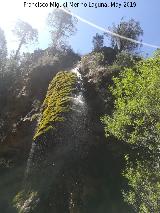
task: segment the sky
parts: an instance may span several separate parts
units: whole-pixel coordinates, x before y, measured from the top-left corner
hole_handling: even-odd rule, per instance
[[[155,45],[160,46],[160,29],[159,25],[160,17],[160,0],[145,1],[147,0],[134,0],[131,2],[136,2],[136,7],[130,8],[124,8],[123,6],[120,8],[94,8],[84,7],[81,3],[92,3],[105,2],[110,4],[111,0],[63,0],[63,2],[70,2],[79,3],[79,7],[75,8],[70,7],[71,11],[83,18],[97,25],[106,29],[114,23],[117,24],[119,23],[121,18],[124,17],[126,21],[132,18],[139,21],[144,33],[142,38],[143,42],[149,43]],[[16,41],[16,37],[13,35],[12,30],[18,18],[31,24],[33,27],[38,29],[39,33],[39,42],[31,47],[31,46],[22,50],[24,51],[32,51],[35,49],[40,48],[45,49],[51,42],[49,32],[49,30],[46,25],[46,18],[49,12],[53,11],[53,8],[35,8],[34,6],[30,8],[26,5],[31,2],[34,3],[39,2],[35,0],[0,0],[0,27],[5,31],[6,39],[7,37],[8,49],[9,51],[17,49],[18,45]],[[75,51],[81,54],[84,54],[90,52],[92,48],[92,40],[93,36],[97,33],[102,33],[101,31],[80,21],[79,21],[77,25],[77,33],[69,39],[70,44]],[[144,55],[149,54],[150,56],[155,49],[148,47],[143,47],[141,50]],[[114,2],[124,4],[125,0],[118,0]],[[41,2],[46,3],[50,3],[50,0],[38,0]],[[105,45],[109,45],[109,41],[105,40]],[[62,0],[54,0],[59,3],[62,3]],[[26,3],[24,8],[24,2]]]

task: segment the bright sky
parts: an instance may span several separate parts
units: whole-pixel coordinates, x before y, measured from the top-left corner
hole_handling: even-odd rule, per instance
[[[38,48],[39,45],[41,48],[45,48],[48,44],[49,43],[49,39],[48,30],[45,22],[48,14],[51,10],[52,9],[44,8],[25,8],[24,5],[24,1],[22,0],[0,0],[0,26],[5,32],[8,44],[8,48],[9,50],[16,49],[18,44],[16,42],[16,37],[13,35],[12,30],[13,29],[17,19],[20,19],[29,23],[35,28],[38,29],[39,33],[39,43],[34,46],[33,49]],[[35,2],[32,0],[30,1],[26,1],[29,2]],[[43,41],[47,40],[47,42]]]
[[[92,22],[102,27],[107,28],[113,24],[111,23],[118,23],[123,15],[126,19],[133,18],[139,21],[144,31],[143,41],[151,44],[160,46],[160,30],[159,26],[160,14],[160,0],[145,1],[147,0],[134,0],[138,5],[134,8],[96,8],[98,9],[80,7],[72,9],[72,11],[83,18]],[[17,18],[19,18],[30,23],[33,27],[38,29],[39,33],[39,44],[32,47],[32,49],[39,48],[37,47],[43,48],[47,47],[50,42],[48,30],[45,22],[47,15],[52,9],[50,8],[28,8],[24,7],[24,0],[0,0],[0,26],[5,32],[6,38],[7,36],[8,48],[9,50],[16,49],[18,45],[15,41],[17,40],[13,35],[11,31],[14,27]],[[79,21],[77,26],[78,30],[76,35],[70,39],[70,43],[74,49],[80,53],[85,53],[90,51],[92,47],[92,38],[97,32],[101,33],[102,32],[86,24]],[[144,47],[142,50],[146,53],[152,54],[153,48]],[[90,0],[90,2],[105,2],[110,3],[110,0]],[[70,0],[74,2],[86,2],[83,0]],[[27,3],[32,2],[38,2],[35,0],[26,0]],[[116,0],[116,2],[122,3],[126,0]],[[51,1],[45,0],[39,0],[39,2],[49,2]],[[57,0],[55,1],[59,2],[62,0]],[[85,1],[89,3],[89,0]],[[69,0],[65,0],[69,2]]]

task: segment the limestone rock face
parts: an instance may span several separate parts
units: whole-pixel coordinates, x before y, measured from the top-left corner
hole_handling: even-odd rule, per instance
[[[79,178],[81,167],[80,165],[87,156],[88,155],[89,137],[91,138],[90,125],[89,127],[88,109],[84,94],[84,89],[80,77],[75,74],[75,72],[68,72],[59,72],[53,79],[49,86],[47,94],[41,108],[41,112],[33,140],[32,147],[28,161],[26,173],[26,180],[29,184],[31,188],[34,188],[38,191],[39,195],[43,201],[38,203],[35,209],[40,208],[41,204],[44,208],[44,202],[49,203],[50,201],[49,210],[47,211],[68,212],[76,202],[80,202],[80,198],[75,198],[80,195],[78,194],[80,181]],[[43,197],[46,192],[49,197],[45,199]],[[51,198],[52,196],[52,200],[47,200]]]
[[[48,50],[46,51],[37,51],[37,53],[29,54],[19,63],[13,72],[9,69],[2,86],[2,80],[0,83],[0,185],[1,189],[0,196],[0,209],[4,212],[15,212],[12,208],[12,200],[15,194],[21,189],[21,185],[23,181],[27,162],[32,144],[35,131],[40,112],[41,106],[45,97],[50,82],[60,69],[68,69],[81,58],[76,54],[72,52],[74,51],[57,53],[55,57],[52,53],[48,56],[45,52],[51,52]]]
[[[33,137],[32,146],[28,160],[25,175],[25,183],[14,199],[14,204],[19,212],[28,213],[41,213],[48,212],[65,213],[112,212],[114,200],[114,190],[117,194],[118,183],[112,183],[112,178],[118,176],[114,169],[114,160],[107,146],[105,139],[102,125],[100,121],[100,117],[103,113],[103,102],[91,83],[84,79],[80,72],[81,70],[78,65],[76,68],[70,71],[63,71],[58,73],[53,79],[50,84],[45,98],[41,107],[35,132]],[[125,212],[120,200],[120,205],[114,207],[116,212],[121,208],[120,212]],[[112,189],[107,189],[109,184]]]

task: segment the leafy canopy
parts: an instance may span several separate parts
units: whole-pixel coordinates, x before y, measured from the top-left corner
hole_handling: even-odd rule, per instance
[[[132,163],[127,160],[127,167],[125,171],[123,173],[124,177],[128,180],[130,189],[128,192],[124,191],[123,192],[123,196],[125,201],[131,205],[132,205],[135,211],[135,212],[140,213],[152,213],[150,212],[159,213],[160,211],[160,204],[159,206],[160,200],[160,172],[156,162],[155,163],[147,161],[136,161],[136,163]]]
[[[60,48],[62,45],[66,44],[67,39],[72,35],[75,33],[76,29],[75,24],[76,26],[77,20],[77,19],[73,17],[69,14],[64,12],[64,11],[57,9],[56,8],[53,12],[49,13],[47,20],[47,23],[51,30],[49,31],[51,32],[52,46],[56,48]]]
[[[13,31],[13,32],[17,37],[20,42],[23,38],[23,44],[27,44],[32,41],[37,40],[38,32],[36,29],[32,28],[32,26],[28,23],[21,20],[18,20]]]
[[[120,23],[116,26],[114,23],[113,26],[109,28],[110,32],[111,30],[112,32],[128,38],[130,38],[138,41],[140,36],[144,35],[143,34],[143,30],[142,30],[139,22],[134,20],[135,19],[131,19],[128,21],[124,21],[124,19],[122,18]],[[139,46],[139,44],[137,43],[132,42],[116,36],[105,33],[105,35],[111,39],[111,44],[112,48],[114,48],[118,50],[119,52],[123,51],[127,51],[132,52],[136,50]]]
[[[98,51],[103,47],[104,43],[104,36],[97,33],[96,34],[95,36],[94,36],[92,41],[93,45],[93,49],[94,51]]]
[[[15,58],[16,60],[19,53],[22,46],[22,45],[26,45],[32,42],[34,42],[38,40],[38,33],[37,29],[32,28],[32,26],[26,22],[22,21],[23,20],[18,20],[13,31],[13,33],[17,36],[19,43],[19,45],[15,55]]]
[[[158,57],[149,59],[139,62],[137,66],[133,68],[126,68],[121,74],[119,78],[113,78],[114,84],[110,89],[115,99],[115,110],[112,116],[104,116],[102,120],[105,125],[105,130],[106,136],[113,135],[120,140],[138,147],[138,151],[143,151],[140,156],[138,152],[136,157],[134,153],[134,162],[131,162],[127,156],[127,166],[122,175],[128,180],[129,190],[123,192],[124,200],[134,207],[135,212],[142,213],[148,213],[152,212],[156,213],[160,212],[159,200],[160,194],[160,157],[159,153],[160,147],[160,78],[160,57]]]
[[[104,116],[103,121],[105,128],[106,136],[110,135],[114,135],[119,139],[131,144],[134,144],[138,146],[142,146],[151,150],[157,150],[160,146],[160,106],[160,57],[153,59],[148,59],[139,63],[135,68],[126,69],[122,74],[121,72],[120,78],[115,78],[113,79],[115,86],[110,88],[112,93],[116,100],[115,103],[115,110],[112,116]]]

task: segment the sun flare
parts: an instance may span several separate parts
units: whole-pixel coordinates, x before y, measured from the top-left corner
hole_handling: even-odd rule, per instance
[[[24,2],[20,0],[13,0],[15,1],[10,1],[8,4],[8,1],[1,1],[0,4],[0,26],[5,32],[6,37],[7,39],[8,47],[9,51],[16,48],[17,46],[16,40],[12,32],[12,31],[17,20],[20,19],[30,24],[40,32],[38,33],[44,35],[44,34],[46,30],[46,18],[49,12],[54,9],[48,8],[30,8],[24,7]]]

